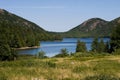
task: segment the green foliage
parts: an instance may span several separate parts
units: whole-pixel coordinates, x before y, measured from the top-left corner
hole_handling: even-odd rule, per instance
[[[106,45],[104,43],[103,39],[101,39],[98,45],[98,52],[100,53],[105,52],[105,49]]]
[[[110,52],[110,42],[106,42],[105,47],[105,52],[111,53]]]
[[[43,51],[41,51],[37,53],[37,58],[42,58],[40,59],[45,58],[45,52]]]
[[[54,56],[55,57],[65,57],[69,56],[68,52],[66,48],[62,48],[64,49],[61,49],[60,53]]]
[[[5,51],[3,52],[0,51],[0,61],[3,61],[8,60],[6,61],[16,60],[17,56],[17,54],[15,50],[8,47],[9,48],[5,47],[7,48],[1,49]],[[8,49],[9,49],[9,50],[8,51]]]
[[[109,42],[108,42],[105,44],[102,38],[99,43],[98,38],[94,38],[94,39],[91,46],[92,48],[92,50],[91,51],[100,53],[105,52],[109,52]]]
[[[120,47],[120,24],[117,24],[116,28],[113,30],[111,37],[111,45],[110,43],[111,48],[111,52],[114,51],[116,50],[114,49],[119,49]]]
[[[86,46],[84,42],[80,42],[80,40],[78,40],[77,43],[76,52],[86,52]]]
[[[98,38],[94,38],[94,39],[91,46],[92,49],[90,49],[94,52],[97,52],[99,48]]]
[[[9,60],[14,60],[17,56],[17,54],[15,50],[11,48],[10,47],[7,43],[7,42],[3,36],[4,39],[2,39],[1,40],[2,36],[1,34],[0,39],[0,61]]]

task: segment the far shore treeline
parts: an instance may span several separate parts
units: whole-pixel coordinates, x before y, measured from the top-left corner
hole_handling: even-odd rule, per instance
[[[73,29],[68,32],[63,33],[59,33],[46,31],[45,30],[41,28],[37,25],[31,22],[13,14],[8,12],[5,10],[1,9],[0,12],[0,61],[9,60],[15,60],[17,58],[17,54],[15,50],[15,48],[28,47],[40,46],[39,41],[56,40],[62,40],[62,37],[78,37],[77,33],[78,34],[79,34],[81,38],[82,37],[87,37],[88,34],[92,34],[90,35],[92,36],[88,35],[88,37],[111,37],[109,38],[111,39],[110,42],[109,41],[107,45],[110,45],[106,48],[108,49],[107,52],[111,53],[117,49],[119,49],[120,47],[120,22],[120,18],[118,18],[110,22],[107,22],[100,19],[92,19],[95,21],[91,22],[91,20],[89,20],[90,22],[88,26],[87,24],[87,27],[77,28],[77,27]],[[96,25],[96,30],[93,30],[88,27],[94,23],[96,23],[96,20],[99,26],[98,28]],[[104,29],[103,26],[101,29],[101,25],[102,26],[104,25],[100,22],[108,24],[104,31]],[[98,47],[100,48],[92,51],[94,51],[101,50],[99,49],[104,47]],[[84,45],[86,44],[82,43],[82,42],[78,44]],[[103,43],[103,41],[101,39],[101,44],[104,44]],[[82,51],[86,50],[87,49],[83,48]],[[100,32],[102,35],[99,36]],[[108,32],[106,31],[105,33],[105,30],[108,30]],[[81,23],[80,27],[82,25]],[[80,32],[84,31],[82,33]],[[83,35],[80,35],[80,33],[81,33],[81,34]],[[83,33],[86,33],[86,34],[83,34]],[[76,51],[79,52],[79,50]],[[97,33],[99,34],[94,34]],[[109,27],[110,25],[110,29]],[[105,28],[105,25],[104,26]]]

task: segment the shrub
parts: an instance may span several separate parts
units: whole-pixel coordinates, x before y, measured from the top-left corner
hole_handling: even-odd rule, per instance
[[[55,57],[65,57],[69,56],[68,52],[66,48],[62,48],[64,49],[61,49],[60,54],[55,55]]]
[[[43,51],[41,51],[37,53],[37,58],[41,58],[40,59],[47,57],[45,55],[45,52]]]

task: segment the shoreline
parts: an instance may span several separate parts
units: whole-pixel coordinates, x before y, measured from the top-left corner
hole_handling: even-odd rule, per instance
[[[40,46],[35,46],[31,47],[27,47],[15,48],[13,49],[20,50],[31,49],[40,48]]]

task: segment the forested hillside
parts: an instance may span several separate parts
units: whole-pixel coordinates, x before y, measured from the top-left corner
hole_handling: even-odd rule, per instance
[[[41,28],[37,25],[33,23],[18,16],[8,12],[6,10],[0,9],[0,38],[1,36],[0,40],[3,40],[7,42],[10,46],[11,47],[17,48],[27,46],[32,47],[30,46],[35,46],[39,45],[39,41],[44,40],[55,40],[57,35],[52,34],[48,34],[50,33]]]

